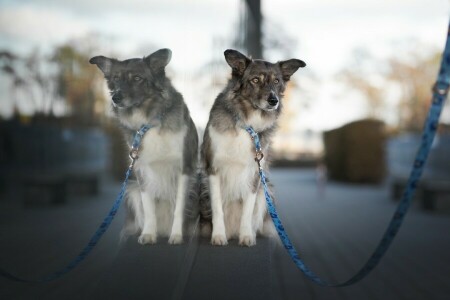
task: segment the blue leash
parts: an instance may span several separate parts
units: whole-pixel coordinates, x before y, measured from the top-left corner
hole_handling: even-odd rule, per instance
[[[122,184],[121,189],[110,211],[91,238],[87,245],[83,249],[67,266],[62,269],[44,277],[44,278],[37,280],[31,280],[22,278],[14,275],[0,268],[0,276],[2,276],[13,281],[28,283],[39,283],[52,281],[61,277],[72,270],[77,266],[88,256],[111,224],[123,200],[128,180],[134,166],[136,159],[138,159],[139,148],[143,137],[148,130],[153,126],[149,125],[143,125],[137,133],[135,134],[130,153],[130,157],[132,161],[126,172],[124,181]]]
[[[450,81],[450,24],[445,48],[437,81],[433,88],[433,97],[431,106],[425,124],[420,147],[415,159],[413,167],[401,200],[380,242],[373,253],[361,269],[352,277],[348,280],[341,283],[333,284],[326,281],[320,278],[308,268],[299,255],[288,236],[279,217],[269,193],[265,174],[260,163],[263,157],[260,141],[258,135],[250,125],[244,128],[250,134],[255,146],[256,151],[255,160],[259,167],[259,173],[265,196],[269,213],[273,221],[278,234],[284,246],[293,261],[302,272],[311,280],[320,286],[337,287],[347,286],[356,283],[368,275],[378,264],[390,246],[401,226],[408,209],[424,168],[438,125],[441,112],[448,93]]]

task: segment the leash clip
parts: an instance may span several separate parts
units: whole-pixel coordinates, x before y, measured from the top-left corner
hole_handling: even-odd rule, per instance
[[[432,90],[433,92],[441,96],[444,96],[448,94],[450,87],[448,84],[441,83],[438,81],[433,85]]]
[[[132,148],[130,152],[129,151],[129,156],[131,160],[131,162],[130,167],[134,166],[135,161],[139,158],[139,149],[137,148]]]
[[[259,149],[257,150],[256,151],[256,152],[254,160],[257,162],[259,169],[262,169],[261,165],[261,161],[264,157],[264,156],[263,152]]]

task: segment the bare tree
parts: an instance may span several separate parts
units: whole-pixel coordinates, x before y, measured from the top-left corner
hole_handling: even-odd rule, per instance
[[[438,69],[438,65],[441,55],[440,51],[430,49],[422,45],[409,46],[406,52],[402,48],[401,55],[394,55],[386,60],[378,60],[373,58],[367,50],[363,49],[356,50],[353,54],[353,63],[338,74],[338,78],[344,82],[348,87],[357,91],[363,95],[367,102],[368,106],[368,117],[383,119],[383,114],[385,111],[385,100],[388,96],[387,86],[398,87],[398,129],[402,131],[421,131],[426,117],[431,98],[430,89],[436,76]]]
[[[385,96],[383,88],[374,80],[374,65],[376,65],[372,56],[366,49],[359,48],[354,50],[352,54],[352,60],[348,67],[341,71],[338,75],[338,79],[344,82],[349,87],[357,91],[366,99],[368,108],[367,113],[367,118],[381,118],[384,106],[384,100]]]
[[[428,52],[415,48],[405,55],[401,57],[394,57],[388,60],[389,69],[386,74],[386,79],[398,85],[401,91],[400,96],[398,115],[400,130],[421,131],[427,114],[431,99],[431,94],[430,89],[436,77],[441,53],[437,51]]]
[[[89,39],[81,39],[55,47],[49,54],[42,54],[37,48],[28,55],[24,56],[18,56],[9,51],[0,51],[0,71],[11,79],[11,98],[18,111],[17,99],[19,94],[23,96],[21,100],[26,105],[32,113],[47,116],[53,116],[57,105],[67,108],[60,114],[72,117],[79,124],[96,124],[105,119],[106,102],[103,92],[99,87],[103,87],[103,78],[88,62],[93,47]]]

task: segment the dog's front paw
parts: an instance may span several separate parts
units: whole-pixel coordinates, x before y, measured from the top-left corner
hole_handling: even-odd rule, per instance
[[[174,245],[178,244],[182,244],[183,242],[183,238],[181,234],[172,234],[169,238],[168,243]]]
[[[218,235],[213,235],[211,239],[211,243],[212,245],[221,246],[227,245],[227,243],[228,243],[226,238],[225,235],[224,235],[216,234]]]
[[[254,236],[248,235],[244,235],[239,237],[239,245],[241,246],[245,246],[250,247],[256,245],[256,237]]]
[[[138,239],[138,242],[143,245],[148,244],[155,244],[157,241],[157,235],[155,234],[141,234]]]

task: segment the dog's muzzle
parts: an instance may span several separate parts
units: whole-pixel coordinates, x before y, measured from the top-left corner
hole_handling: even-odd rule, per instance
[[[273,107],[277,106],[279,102],[279,100],[277,96],[273,93],[271,92],[267,100],[268,104]]]
[[[121,104],[121,101],[122,103],[124,97],[123,96],[121,92],[119,91],[117,92],[115,92],[112,96],[112,101],[116,104]]]

